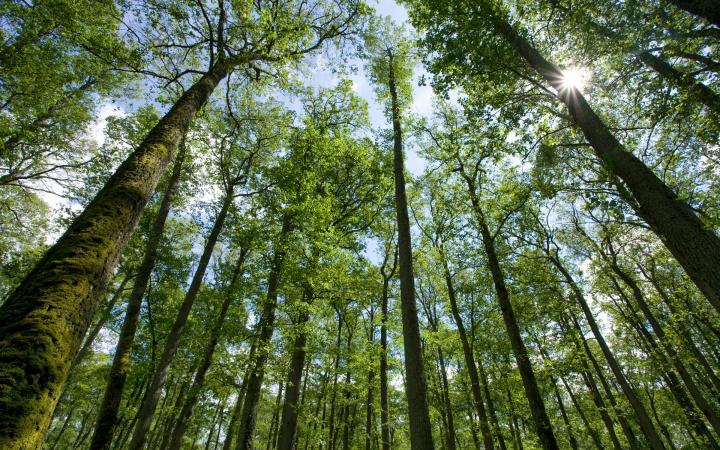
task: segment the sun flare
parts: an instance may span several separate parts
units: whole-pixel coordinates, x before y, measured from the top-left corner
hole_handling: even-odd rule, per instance
[[[562,71],[563,75],[562,83],[564,89],[581,91],[582,92],[586,86],[589,77],[588,70],[581,68],[569,68]]]

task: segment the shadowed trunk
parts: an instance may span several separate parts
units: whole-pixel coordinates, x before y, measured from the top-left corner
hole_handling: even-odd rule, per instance
[[[549,255],[549,259],[562,275],[570,287],[576,300],[580,306],[593,334],[598,343],[613,374],[620,385],[622,391],[629,402],[640,427],[652,449],[659,450],[665,448],[651,420],[645,407],[628,381],[615,357],[604,338],[600,330],[594,315],[590,309],[581,290],[569,272],[567,271],[557,255]]]
[[[293,343],[293,352],[288,376],[288,380],[280,424],[277,450],[295,450],[297,443],[298,401],[300,397],[300,391],[307,350],[307,331],[306,327],[310,317],[309,310],[303,309],[297,325],[299,331]],[[307,288],[304,293],[304,302],[309,305],[312,301],[313,293]]]
[[[479,418],[481,432],[483,439],[483,443],[486,450],[494,450],[494,445],[487,415],[483,401],[477,367],[475,360],[459,310],[452,278],[443,250],[440,249],[442,255],[444,275],[452,314],[458,331],[462,346],[465,363],[469,375],[474,406]]]
[[[505,282],[504,275],[496,252],[494,239],[486,222],[484,214],[481,208],[474,179],[467,173],[461,164],[460,168],[461,174],[467,185],[469,195],[474,214],[481,237],[493,283],[505,326],[522,380],[525,392],[531,411],[536,432],[544,449],[557,449],[558,445],[549,419],[547,415],[544,402],[536,380],[530,359],[520,333],[520,330]]]
[[[705,19],[710,23],[719,27],[720,27],[720,3],[716,0],[668,0],[677,7],[692,14]]]

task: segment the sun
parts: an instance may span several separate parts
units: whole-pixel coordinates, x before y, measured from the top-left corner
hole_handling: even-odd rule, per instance
[[[563,72],[562,85],[563,89],[572,90],[576,90],[582,92],[586,85],[589,75],[587,70],[582,68],[570,68],[562,70],[562,74]]]

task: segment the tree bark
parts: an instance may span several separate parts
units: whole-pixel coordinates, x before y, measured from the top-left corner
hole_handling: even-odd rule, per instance
[[[187,131],[198,110],[205,104],[211,93],[228,72],[228,64],[218,63],[211,71],[204,75],[180,97],[171,109],[149,133],[143,142],[119,168],[93,200],[73,222],[65,233],[37,264],[0,308],[0,352],[3,356],[0,363],[0,448],[34,448],[39,445],[47,427],[60,391],[94,314],[99,299],[107,287],[108,280],[166,166],[172,159],[178,144]]]
[[[393,150],[396,212],[398,227],[398,241],[401,312],[403,328],[404,359],[406,374],[406,393],[408,404],[410,439],[413,450],[433,449],[432,431],[427,396],[427,384],[422,353],[420,331],[417,314],[412,257],[411,239],[405,183],[403,146],[400,113],[396,88],[394,58],[392,51],[388,51],[389,80],[388,85],[391,97],[391,104],[393,131]]]
[[[135,283],[127,302],[125,315],[120,333],[113,360],[90,446],[91,450],[108,449],[112,441],[117,423],[117,416],[128,372],[134,339],[140,315],[142,301],[156,261],[159,246],[172,202],[177,190],[181,174],[186,151],[183,139],[165,192],[158,211],[149,234],[142,261],[135,277]]]
[[[226,193],[220,210],[205,245],[190,286],[180,307],[168,336],[161,358],[154,372],[153,380],[141,408],[139,417],[129,446],[129,450],[139,450],[143,447],[159,399],[161,395],[163,386],[167,378],[171,363],[179,346],[189,315],[200,290],[209,262],[231,206],[234,198],[232,184]]]
[[[381,432],[382,450],[390,450],[390,425],[388,388],[387,345],[387,327],[388,313],[389,283],[397,267],[397,249],[393,258],[393,264],[389,273],[386,273],[386,264],[389,258],[387,253],[380,270],[383,280],[383,284],[381,298],[381,319],[380,342],[381,349],[379,367],[380,395],[381,417]]]
[[[491,11],[490,16],[496,29],[526,62],[554,88],[608,172],[614,177],[616,186],[623,197],[648,224],[663,242],[696,285],[719,313],[720,311],[720,238],[700,220],[691,207],[683,201],[649,168],[621,144],[587,102],[583,95],[578,90],[565,88],[563,72],[555,65],[545,59],[535,47],[497,13]]]

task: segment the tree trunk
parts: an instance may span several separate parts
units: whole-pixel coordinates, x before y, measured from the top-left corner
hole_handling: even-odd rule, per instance
[[[620,193],[659,237],[707,299],[720,313],[720,238],[699,219],[691,207],[683,201],[639,159],[630,152],[620,143],[590,106],[579,91],[564,87],[564,74],[558,67],[546,60],[530,42],[519,34],[507,21],[496,13],[491,13],[491,18],[497,30],[527,63],[555,89],[605,168],[614,177],[620,178],[615,183]]]
[[[300,397],[300,390],[307,349],[307,324],[310,318],[309,310],[303,309],[297,325],[298,333],[293,344],[293,352],[289,371],[285,397],[283,405],[279,431],[278,446],[278,450],[294,450],[296,446],[299,409],[298,401]],[[309,306],[312,301],[312,292],[307,288],[304,293],[304,302]]]
[[[115,306],[120,298],[121,298],[127,284],[133,276],[128,273],[123,278],[117,289],[109,301],[108,301],[97,322],[87,335],[80,350],[73,363],[72,368],[74,368],[83,360],[87,353],[91,348],[100,331],[105,325],[109,319]]]
[[[400,113],[395,82],[394,63],[393,53],[388,50],[389,81],[388,85],[391,97],[391,105],[393,129],[393,145],[396,213],[398,228],[398,241],[401,312],[403,328],[404,359],[406,374],[406,394],[408,403],[410,439],[413,450],[433,449],[432,431],[427,396],[427,387],[422,354],[420,331],[417,314],[412,257],[411,239],[405,183],[403,146]]]
[[[599,436],[596,430],[592,426],[573,392],[571,388],[564,377],[560,375],[560,378],[578,414],[583,422],[595,445],[598,450],[603,450],[604,448],[602,444]]]
[[[250,373],[249,367],[243,378],[242,385],[238,392],[238,394],[234,408],[226,432],[222,450],[231,450],[236,431],[237,422],[239,421],[242,410],[246,389]],[[251,362],[255,352],[253,343],[249,353],[250,362]]]
[[[617,263],[613,260],[610,265],[614,273],[630,288],[639,307],[646,319],[647,319],[666,353],[667,359],[672,363],[696,404],[708,420],[716,433],[720,434],[720,419],[713,406],[709,404],[705,394],[700,391],[684,364],[680,361],[679,356],[665,334],[664,329],[650,309],[644,298],[644,295],[635,281],[631,276],[619,267]]]
[[[475,360],[459,310],[458,306],[452,278],[443,250],[440,249],[443,260],[444,275],[452,314],[455,322],[462,345],[464,358],[470,381],[474,406],[479,418],[481,432],[483,439],[483,443],[486,450],[494,450],[494,445],[487,415],[483,401],[477,367]]]
[[[572,276],[565,268],[556,255],[550,255],[550,260],[567,281],[577,301],[581,308],[593,334],[601,349],[609,366],[631,406],[640,427],[648,441],[650,447],[656,450],[663,450],[665,447],[650,418],[645,407],[642,403],[627,379],[605,340],[580,288],[575,282]]]
[[[261,317],[257,327],[256,348],[255,360],[250,362],[251,369],[248,381],[242,413],[240,417],[238,439],[236,446],[236,450],[252,450],[254,446],[254,437],[257,419],[257,414],[265,371],[265,367],[270,349],[274,326],[278,292],[285,254],[286,239],[291,230],[291,222],[288,216],[283,217],[281,234],[277,243],[268,280],[268,290]]]
[[[445,359],[441,348],[438,345],[438,361],[441,385],[441,396],[444,403],[444,407],[446,411],[447,423],[447,443],[446,445],[448,450],[456,450],[456,434],[452,404],[451,404]]]
[[[200,290],[208,265],[229,210],[233,202],[233,189],[231,185],[226,193],[220,210],[206,242],[191,283],[180,308],[167,338],[163,353],[154,373],[153,380],[146,397],[141,408],[139,417],[129,446],[129,450],[139,450],[143,447],[159,399],[173,359],[178,348],[191,310]]]
[[[554,376],[551,376],[551,382],[552,380],[555,395],[561,415],[566,426],[567,434],[568,439],[571,447],[574,450],[578,450],[578,443],[573,431],[573,429],[567,414],[561,394],[557,385],[557,381]]]
[[[720,27],[720,3],[716,0],[668,0],[677,7],[692,14],[705,19],[710,23],[716,26]]]
[[[215,349],[219,341],[221,333],[230,305],[235,297],[229,294],[235,285],[242,270],[248,250],[244,248],[240,250],[240,255],[234,270],[218,316],[210,332],[210,337],[202,359],[181,409],[176,419],[176,423],[173,432],[170,448],[177,449],[181,447],[182,439],[185,433],[195,406],[203,388],[206,374],[210,367]]]
[[[133,344],[141,309],[141,304],[153,270],[164,228],[171,206],[173,198],[177,191],[186,151],[183,138],[166,190],[163,195],[160,206],[149,234],[142,261],[136,274],[133,288],[127,302],[125,315],[100,409],[90,447],[91,450],[108,449],[113,438],[117,421],[117,416],[129,367]]]
[[[481,235],[482,241],[505,326],[522,380],[525,392],[531,411],[536,432],[544,449],[548,450],[559,448],[546,412],[544,402],[538,386],[527,350],[521,336],[519,326],[511,302],[500,263],[496,253],[494,239],[485,220],[477,195],[476,184],[461,167],[463,177],[467,183],[468,191],[476,221]]]
[[[62,387],[94,314],[99,299],[105,291],[109,278],[166,166],[172,159],[178,144],[187,131],[198,110],[203,106],[214,89],[229,71],[225,63],[219,63],[186,91],[109,180],[105,186],[0,307],[0,351],[3,355],[0,366],[0,391],[9,393],[0,397],[0,448],[34,448],[40,445]]]
[[[381,319],[380,342],[381,349],[380,354],[379,372],[380,390],[381,422],[381,432],[382,450],[390,450],[389,398],[388,396],[387,337],[388,304],[389,292],[389,284],[397,266],[397,251],[396,250],[392,270],[388,275],[385,270],[387,259],[387,254],[381,269],[381,274],[383,278],[383,285],[381,297]]]

